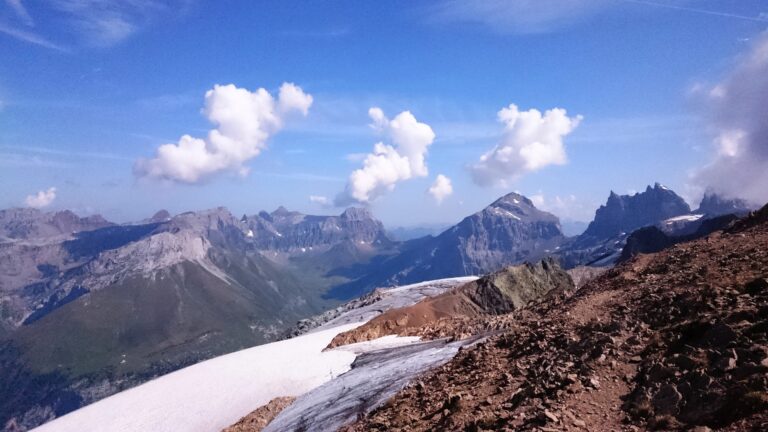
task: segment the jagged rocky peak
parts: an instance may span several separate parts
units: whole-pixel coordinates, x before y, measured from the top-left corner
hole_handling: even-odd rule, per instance
[[[730,214],[742,215],[747,213],[754,208],[747,201],[737,198],[727,198],[712,191],[708,191],[704,195],[696,212],[698,214],[705,214],[711,216]]]
[[[594,220],[589,225],[584,235],[600,238],[608,238],[627,233],[644,226],[652,225],[673,217],[690,213],[690,208],[683,198],[667,187],[659,183],[655,183],[654,187],[648,186],[644,192],[628,195],[619,195],[611,191],[606,204],[597,209]]]

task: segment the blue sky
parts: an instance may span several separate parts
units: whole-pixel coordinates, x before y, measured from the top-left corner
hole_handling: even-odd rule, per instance
[[[164,207],[174,213],[223,205],[240,215],[283,206],[311,213],[339,213],[340,209],[308,199],[319,195],[331,202],[347,188],[348,178],[379,140],[398,148],[391,123],[379,132],[370,127],[369,107],[380,107],[389,121],[405,110],[435,133],[425,157],[426,177],[411,173],[380,189],[367,204],[389,226],[455,222],[511,190],[535,197],[541,205],[565,219],[588,220],[611,189],[624,194],[659,180],[693,201],[702,191],[695,174],[715,158],[716,127],[695,89],[724,81],[768,26],[768,1],[623,1],[619,0],[514,2],[320,2],[180,1],[176,2],[88,0],[5,0],[0,10],[0,207],[23,206],[27,196],[55,187],[55,197],[47,209],[69,208],[82,213],[99,212],[116,221],[139,220]],[[226,168],[191,183],[137,175],[136,160],[154,158],[159,145],[177,142],[183,134],[204,138],[213,127],[202,112],[206,93],[219,83],[253,91],[263,87],[276,97],[283,82],[293,83],[313,99],[305,115],[292,115],[262,144],[266,147],[242,162],[246,176]],[[564,108],[568,119],[583,116],[577,126],[560,138],[567,160],[510,174],[504,185],[478,185],[469,168],[505,139],[504,125],[497,120],[497,111],[514,103],[520,110]],[[426,192],[439,173],[451,179],[452,193],[438,203]]]

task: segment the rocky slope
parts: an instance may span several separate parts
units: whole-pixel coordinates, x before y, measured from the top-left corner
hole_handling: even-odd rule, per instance
[[[508,314],[458,321],[443,320],[454,334],[487,334],[487,340],[462,351],[449,362],[419,377],[387,402],[341,430],[348,431],[391,430],[708,430],[764,430],[768,424],[768,316],[768,206],[744,220],[702,239],[679,244],[655,254],[639,256],[604,273],[570,296],[565,293]],[[434,326],[426,326],[422,336],[429,337]]]
[[[424,327],[444,319],[455,319],[477,318],[487,315],[499,315],[508,313],[545,298],[551,293],[570,293],[576,288],[570,276],[551,259],[547,259],[535,264],[526,264],[508,267],[465,284],[443,294],[426,299],[412,306],[388,310],[362,326],[336,336],[328,347],[335,347],[370,340],[390,334],[405,335],[419,334]]]
[[[501,198],[482,210],[466,218],[436,237],[427,237],[404,243],[400,248],[400,253],[375,262],[375,266],[368,267],[365,275],[354,282],[337,287],[330,291],[329,296],[340,298],[353,298],[378,286],[397,285],[447,277],[484,274],[508,265],[537,260],[554,251],[565,239],[556,216],[537,209],[529,199],[515,192]]]

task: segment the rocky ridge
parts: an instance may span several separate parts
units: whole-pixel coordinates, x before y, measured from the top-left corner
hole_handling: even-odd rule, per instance
[[[342,431],[395,430],[636,430],[643,429],[686,430],[711,428],[721,430],[764,430],[768,425],[768,319],[764,313],[768,308],[768,206],[735,225],[700,240],[682,243],[655,254],[639,256],[597,277],[571,296],[565,293],[508,314],[460,321],[441,320],[454,335],[487,333],[487,340],[460,352],[454,359],[417,379],[380,407]],[[423,329],[423,337],[435,337],[433,324]]]

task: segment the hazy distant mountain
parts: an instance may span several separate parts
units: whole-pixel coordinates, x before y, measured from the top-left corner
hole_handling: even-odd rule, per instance
[[[428,236],[437,236],[451,226],[447,224],[437,224],[435,225],[402,226],[393,228],[387,230],[389,235],[393,240],[400,241],[406,241]]]
[[[374,218],[366,208],[348,208],[340,216],[315,216],[289,211],[282,206],[271,213],[262,212],[257,215],[244,216],[242,220],[250,230],[248,234],[259,249],[292,252],[320,247],[328,247],[345,241],[349,241],[359,244],[366,244],[383,245],[391,242],[387,235],[381,222]]]
[[[428,237],[412,240],[403,244],[400,253],[388,258],[374,262],[375,266],[368,267],[365,275],[356,281],[337,287],[330,291],[330,295],[339,298],[349,298],[378,286],[401,284],[446,277],[482,274],[512,264],[536,260],[555,250],[565,239],[560,227],[558,218],[552,214],[538,210],[528,198],[515,193],[509,193],[484,209],[466,218],[436,237]]]
[[[587,228],[589,224],[589,222],[580,221],[564,219],[565,220],[561,220],[561,226],[563,233],[567,236],[577,236],[583,234]]]
[[[84,217],[80,217],[68,210],[46,213],[37,209],[27,208],[13,208],[0,211],[0,239],[26,239],[43,238],[61,235],[68,235],[78,232],[92,230],[113,224],[106,220],[100,215],[95,215]]]

